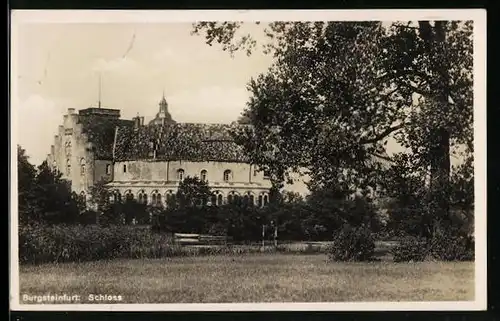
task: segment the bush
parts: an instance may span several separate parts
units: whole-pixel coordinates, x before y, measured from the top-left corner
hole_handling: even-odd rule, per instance
[[[434,258],[445,261],[474,261],[475,255],[475,244],[474,240],[472,236],[457,235],[453,235],[450,233],[446,233],[437,235],[433,240],[431,246],[431,251]]]
[[[362,227],[353,228],[349,226],[346,226],[341,229],[339,233],[334,235],[333,244],[328,248],[327,252],[330,260],[335,261],[368,261],[373,259],[375,247],[374,240],[369,229]]]
[[[117,226],[103,227],[95,225],[84,226],[80,225],[67,226],[63,225],[48,226],[40,225],[19,226],[19,257],[20,263],[68,262],[120,258],[155,258],[173,256],[177,256],[180,250],[172,245],[170,237],[164,234],[156,234],[147,229],[143,229],[135,227]]]
[[[411,261],[416,262],[420,262],[425,260],[427,256],[429,251],[426,239],[418,237],[408,236],[401,240],[399,245],[395,246],[391,251],[393,258],[394,262],[409,262]]]

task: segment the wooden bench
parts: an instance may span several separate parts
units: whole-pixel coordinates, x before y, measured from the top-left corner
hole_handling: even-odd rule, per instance
[[[174,233],[174,240],[175,244],[184,245],[225,245],[233,239],[230,237],[224,236],[204,235],[196,234],[178,233]]]

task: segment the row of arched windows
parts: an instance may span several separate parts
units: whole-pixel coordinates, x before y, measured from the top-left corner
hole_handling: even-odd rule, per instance
[[[252,192],[247,192],[242,195],[234,191],[229,192],[225,198],[221,191],[215,191],[211,197],[210,204],[218,206],[221,205],[235,203],[252,204],[257,205],[260,207],[266,206],[269,202],[269,198],[267,193],[260,193],[256,199]],[[144,190],[140,190],[137,194],[137,202],[141,204],[158,205],[168,205],[175,201],[176,195],[174,191],[170,190],[164,194],[165,196],[165,202],[163,202],[163,195],[158,190],[152,191],[150,202],[148,195]],[[117,190],[112,193],[111,201],[118,202],[122,201],[122,194]],[[131,190],[124,192],[125,200],[134,200],[135,197]],[[205,206],[209,200],[203,200]]]

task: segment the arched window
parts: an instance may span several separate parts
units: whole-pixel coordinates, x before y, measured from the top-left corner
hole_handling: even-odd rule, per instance
[[[162,196],[156,189],[152,194],[152,205],[154,206],[158,206],[162,205]]]
[[[174,192],[172,190],[168,190],[165,197],[166,199],[166,206],[175,206],[175,203],[176,201]]]
[[[216,194],[212,194],[211,197],[211,204],[212,206],[216,206],[217,204],[217,196]]]
[[[225,170],[223,176],[223,180],[225,181],[229,181],[231,180],[231,176],[232,176],[231,170]]]
[[[254,196],[255,195],[251,194],[249,196],[249,201],[250,205],[255,205],[255,201]]]
[[[85,175],[86,173],[86,162],[84,158],[83,157],[80,161],[80,163],[81,175]]]
[[[239,194],[237,192],[233,191],[232,191],[228,193],[227,199],[229,204],[236,203],[240,202],[239,201]]]
[[[184,173],[185,173],[183,169],[179,169],[177,172],[177,177],[179,181],[182,181],[184,178]]]
[[[138,202],[141,204],[147,204],[148,200],[148,196],[147,195],[144,191],[145,190],[141,190],[138,194]]]
[[[243,200],[243,204],[245,205],[249,205],[249,197],[248,195],[244,195]]]
[[[111,164],[107,164],[106,167],[106,174],[109,175],[111,174]]]
[[[268,204],[268,195],[266,195],[268,194],[264,195],[264,206],[267,206]]]
[[[217,197],[217,205],[223,205],[223,195],[221,194],[220,193]]]
[[[201,181],[206,181],[207,179],[207,172],[206,170],[202,170],[200,173],[200,177]]]
[[[66,162],[66,172],[67,176],[71,175],[71,160],[68,158]]]
[[[71,141],[67,141],[65,144],[65,154],[69,156],[70,154],[71,156]]]
[[[130,201],[134,200],[134,195],[131,190],[129,190],[125,193],[125,197],[126,201]]]
[[[263,206],[263,195],[259,195],[258,200],[258,206],[261,207]]]
[[[83,190],[80,194],[80,201],[84,204],[86,204],[86,194]]]
[[[117,190],[116,189],[113,193],[113,200],[116,204],[117,203],[121,202],[121,193]]]

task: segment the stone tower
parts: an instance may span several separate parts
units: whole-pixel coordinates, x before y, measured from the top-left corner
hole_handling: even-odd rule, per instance
[[[159,106],[159,111],[156,115],[154,119],[149,122],[149,125],[158,125],[162,124],[175,123],[175,122],[170,114],[168,110],[168,104],[165,97],[165,96],[164,92],[161,101],[160,99]]]

